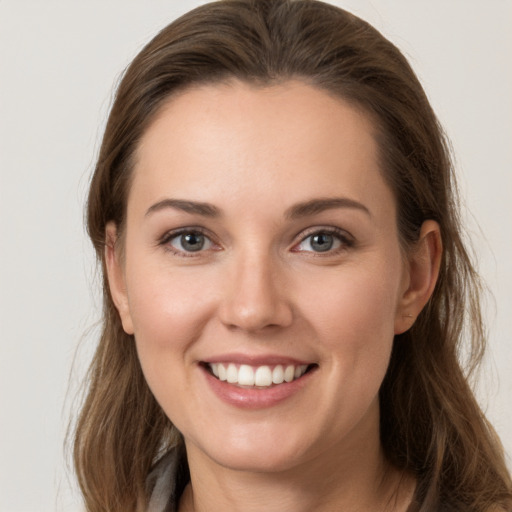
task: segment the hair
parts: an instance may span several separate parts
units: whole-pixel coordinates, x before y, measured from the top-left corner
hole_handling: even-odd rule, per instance
[[[444,246],[439,278],[432,297],[410,330],[395,337],[388,371],[380,389],[381,441],[390,463],[417,476],[416,510],[423,512],[438,510],[485,511],[512,507],[512,486],[500,442],[478,405],[467,380],[480,361],[486,344],[479,303],[480,283],[464,244],[459,216],[456,187],[449,146],[418,79],[400,51],[368,23],[337,7],[313,0],[225,0],[200,6],[170,24],[143,48],[123,74],[111,109],[87,200],[87,228],[103,270],[103,329],[87,378],[87,391],[74,436],[74,463],[88,512],[126,512],[144,510],[147,503],[146,479],[155,461],[171,448],[184,442],[155,400],[144,379],[132,337],[125,333],[110,294],[105,269],[106,224],[112,220],[123,231],[128,193],[137,145],[162,105],[175,93],[191,86],[235,79],[263,87],[290,80],[300,80],[343,100],[365,112],[375,125],[382,172],[396,199],[400,241],[407,251],[413,249],[423,222],[429,218],[438,222]],[[463,342],[470,356],[464,369],[459,359]]]

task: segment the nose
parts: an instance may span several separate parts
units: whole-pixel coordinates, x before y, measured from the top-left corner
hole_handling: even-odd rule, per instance
[[[272,261],[268,254],[254,255],[250,256],[246,254],[233,263],[227,282],[223,286],[224,291],[219,309],[219,315],[223,324],[232,329],[238,329],[248,332],[257,332],[269,328],[285,327],[290,325],[293,319],[292,308],[287,296],[286,283],[283,274],[279,269],[279,263]]]

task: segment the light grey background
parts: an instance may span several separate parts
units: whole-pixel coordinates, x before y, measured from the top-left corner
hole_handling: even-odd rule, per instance
[[[62,445],[76,387],[95,342],[94,322],[99,318],[99,298],[93,257],[82,226],[82,211],[87,185],[109,106],[112,88],[123,68],[147,40],[172,19],[201,1],[56,1],[0,0],[0,469],[0,511],[9,512],[79,511],[80,507],[72,476],[66,467]],[[342,0],[335,2],[372,22],[406,53],[420,77],[439,116],[454,144],[463,196],[470,213],[468,221],[480,267],[496,300],[489,302],[490,351],[479,392],[481,403],[501,436],[509,455],[512,451],[512,263],[512,30],[512,2],[508,0],[457,0],[389,1]],[[80,338],[84,340],[71,379],[70,370]]]

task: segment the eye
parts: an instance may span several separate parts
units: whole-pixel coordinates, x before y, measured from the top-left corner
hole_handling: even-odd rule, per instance
[[[161,243],[169,247],[174,252],[178,254],[183,253],[195,253],[211,249],[213,245],[212,241],[204,234],[198,231],[192,230],[182,231],[178,233],[171,233],[163,239]]]
[[[342,232],[338,232],[338,230],[326,230],[317,231],[305,237],[294,249],[296,252],[313,252],[317,253],[336,252],[341,249],[353,246],[353,241],[348,236]]]

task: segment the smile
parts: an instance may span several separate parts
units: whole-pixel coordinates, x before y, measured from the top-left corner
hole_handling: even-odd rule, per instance
[[[238,365],[234,363],[208,363],[207,367],[210,371],[218,380],[241,386],[246,386],[260,388],[266,388],[285,383],[289,383],[302,377],[308,370],[311,365],[269,365],[253,366],[245,364]]]

